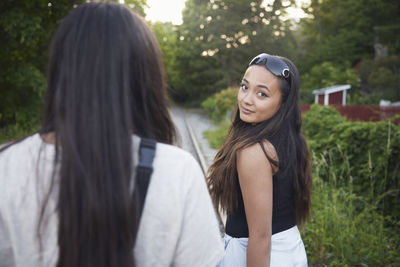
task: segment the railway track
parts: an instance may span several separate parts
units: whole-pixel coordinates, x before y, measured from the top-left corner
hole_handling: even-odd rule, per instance
[[[209,167],[205,156],[195,132],[190,122],[190,121],[185,114],[186,113],[183,113],[184,121],[188,135],[189,135],[193,149],[190,151],[198,160],[202,170],[205,176],[206,176]],[[219,221],[219,225],[221,233],[225,233],[225,228],[224,223],[226,220],[226,214],[220,209],[218,213],[216,213],[217,216]]]
[[[188,119],[187,120],[186,115],[184,118],[185,124],[187,128],[190,139],[192,142],[194,148],[195,156],[199,161],[199,163],[204,174],[205,175],[207,174],[208,166],[205,159],[204,154],[201,149],[199,142]]]

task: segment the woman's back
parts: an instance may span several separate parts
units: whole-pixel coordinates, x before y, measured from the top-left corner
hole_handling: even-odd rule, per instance
[[[296,220],[294,200],[293,179],[293,171],[291,162],[287,162],[288,156],[286,155],[287,151],[287,136],[284,134],[288,131],[284,125],[280,130],[275,133],[268,141],[273,146],[279,160],[279,167],[277,171],[273,176],[273,201],[272,224],[272,235],[288,229],[296,225]],[[231,236],[236,238],[249,237],[248,226],[245,213],[245,209],[242,195],[238,177],[236,177],[238,202],[235,211],[228,215],[226,226],[226,233]]]
[[[190,154],[174,146],[158,143],[156,149],[156,154],[153,164],[154,169],[151,179],[139,227],[135,250],[136,266],[214,266],[222,256],[223,249],[218,230],[218,226],[202,173],[198,164]],[[58,220],[56,210],[58,181],[56,178],[53,192],[50,196],[46,208],[44,226],[40,242],[37,238],[37,225],[42,206],[51,183],[55,146],[44,143],[39,134],[35,134],[16,144],[0,154],[0,238],[0,266],[55,266],[58,257],[57,236],[57,230]],[[133,136],[133,147],[134,159],[138,158],[138,151],[140,138]],[[39,241],[43,246],[41,251]],[[138,165],[135,159],[134,166]]]
[[[98,267],[167,266],[200,266],[215,265],[222,251],[217,222],[200,169],[191,156],[183,151],[162,143],[173,144],[175,132],[166,104],[166,88],[161,54],[157,41],[144,20],[123,5],[107,3],[84,3],[71,11],[60,24],[53,38],[49,60],[47,89],[41,128],[38,133],[12,145],[0,150],[0,219],[0,265],[6,262],[19,266]],[[140,212],[136,166],[138,159],[139,138],[134,135],[158,141],[153,171],[142,216]]]

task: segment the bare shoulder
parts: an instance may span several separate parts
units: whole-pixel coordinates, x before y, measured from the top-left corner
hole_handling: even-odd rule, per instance
[[[270,194],[272,189],[272,181],[274,172],[272,165],[266,156],[260,143],[255,144],[240,150],[237,154],[237,170],[239,182],[245,204],[246,214],[249,209],[249,205],[255,207],[260,199]]]
[[[265,162],[267,159],[259,143],[256,143],[252,145],[244,148],[238,151],[237,154],[238,162],[242,162],[242,161],[246,162],[248,161],[250,163],[255,161],[260,162]]]
[[[266,155],[267,154],[272,159],[278,161],[277,153],[274,147],[268,140],[264,140],[261,147],[261,143],[256,143],[252,145],[242,149],[237,152],[237,167],[240,168],[246,167],[246,168],[255,168],[255,170],[271,169],[274,173],[276,172],[275,168],[277,168],[272,164],[271,164]]]

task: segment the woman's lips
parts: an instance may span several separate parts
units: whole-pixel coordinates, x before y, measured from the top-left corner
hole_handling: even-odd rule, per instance
[[[253,113],[254,113],[254,112],[243,107],[241,108],[243,113],[247,115]]]

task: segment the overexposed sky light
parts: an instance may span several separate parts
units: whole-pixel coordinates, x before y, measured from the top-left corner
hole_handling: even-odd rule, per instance
[[[147,5],[150,7],[145,9],[146,19],[155,22],[155,21],[166,22],[168,21],[174,24],[182,24],[182,12],[184,8],[185,4],[185,0],[147,0]]]
[[[147,0],[147,4],[149,7],[145,9],[146,15],[146,19],[155,22],[155,21],[166,22],[168,21],[174,24],[182,24],[182,12],[184,8],[185,4],[185,0]],[[288,10],[288,17],[294,19],[298,19],[305,16],[304,12],[300,8],[290,7]],[[309,2],[311,0],[296,0],[297,4],[300,6],[301,3]],[[272,1],[270,0],[265,0],[266,4]]]
[[[297,22],[302,18],[306,17],[306,14],[301,8],[302,5],[311,1],[309,0],[296,0],[296,3],[297,7],[290,6],[292,7],[287,8],[287,11],[289,19],[293,19]]]

